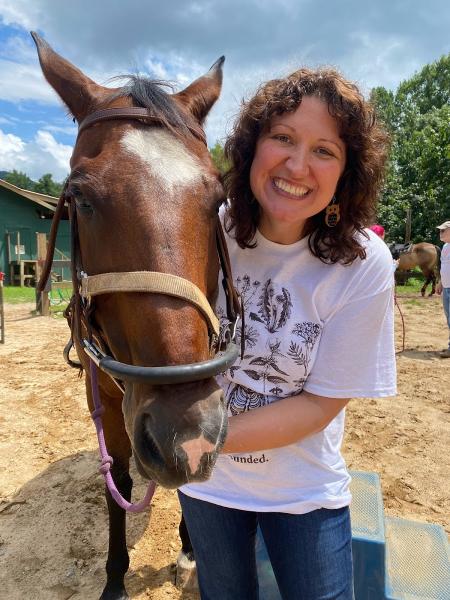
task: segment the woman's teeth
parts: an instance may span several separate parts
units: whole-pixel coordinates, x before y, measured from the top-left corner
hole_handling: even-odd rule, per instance
[[[304,186],[295,186],[281,179],[273,179],[273,184],[274,182],[275,187],[292,195],[299,197],[305,196],[310,190],[310,189]]]

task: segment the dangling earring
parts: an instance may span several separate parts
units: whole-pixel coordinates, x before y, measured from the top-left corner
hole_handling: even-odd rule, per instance
[[[325,223],[328,227],[332,228],[336,226],[340,220],[340,211],[339,204],[334,195],[330,203],[326,208],[325,217]]]

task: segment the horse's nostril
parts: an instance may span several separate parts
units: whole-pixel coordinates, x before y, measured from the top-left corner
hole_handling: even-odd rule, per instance
[[[156,464],[161,467],[164,467],[164,460],[158,447],[151,432],[152,421],[153,421],[150,415],[145,415],[142,420],[142,428],[140,449],[143,454],[142,458],[144,462]]]

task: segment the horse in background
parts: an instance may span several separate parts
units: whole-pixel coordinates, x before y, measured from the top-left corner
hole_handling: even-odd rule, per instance
[[[92,356],[97,357],[98,387],[103,413],[103,427],[111,473],[122,498],[130,502],[132,482],[128,469],[132,452],[140,475],[171,489],[190,481],[207,480],[226,436],[227,420],[222,391],[213,377],[234,362],[238,351],[224,349],[213,307],[218,293],[219,257],[225,274],[218,209],[224,198],[220,177],[211,160],[203,130],[203,122],[221,90],[223,57],[205,74],[179,93],[169,94],[155,82],[135,75],[125,87],[112,89],[97,84],[57,53],[38,35],[33,33],[43,74],[80,125],[71,161],[71,171],[55,214],[51,236],[55,240],[59,217],[67,203],[71,220],[73,296],[67,314],[73,341],[85,375],[88,406],[94,414],[95,398]],[[124,576],[129,567],[124,508],[117,504],[107,487],[106,494],[109,518],[109,548],[106,566],[107,580],[100,600],[126,600]],[[176,280],[188,290],[182,295],[165,283]],[[49,274],[53,250],[49,251],[40,286]],[[234,334],[228,337],[227,348],[233,345]]]
[[[416,244],[399,244],[393,243],[389,244],[389,249],[394,260],[398,260],[397,271],[410,271],[418,266],[426,279],[421,289],[421,296],[425,296],[427,286],[431,283],[431,291],[430,296],[434,295],[436,284],[439,278],[439,271],[438,269],[440,257],[440,248],[430,243],[425,242],[421,242]]]

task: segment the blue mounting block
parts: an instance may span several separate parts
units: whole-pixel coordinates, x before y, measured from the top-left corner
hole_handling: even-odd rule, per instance
[[[378,475],[374,473],[360,472],[352,472],[351,490],[352,494],[351,514],[352,528],[352,542],[355,600],[361,600],[384,599],[385,575],[385,536],[383,503],[380,482]]]
[[[448,540],[444,530],[441,526],[427,524],[396,518],[384,517],[380,480],[377,474],[364,472],[352,472],[351,490],[353,498],[351,507],[355,600],[450,600],[450,556]],[[282,600],[276,582],[261,533],[258,529],[256,545],[257,565],[261,600]]]

